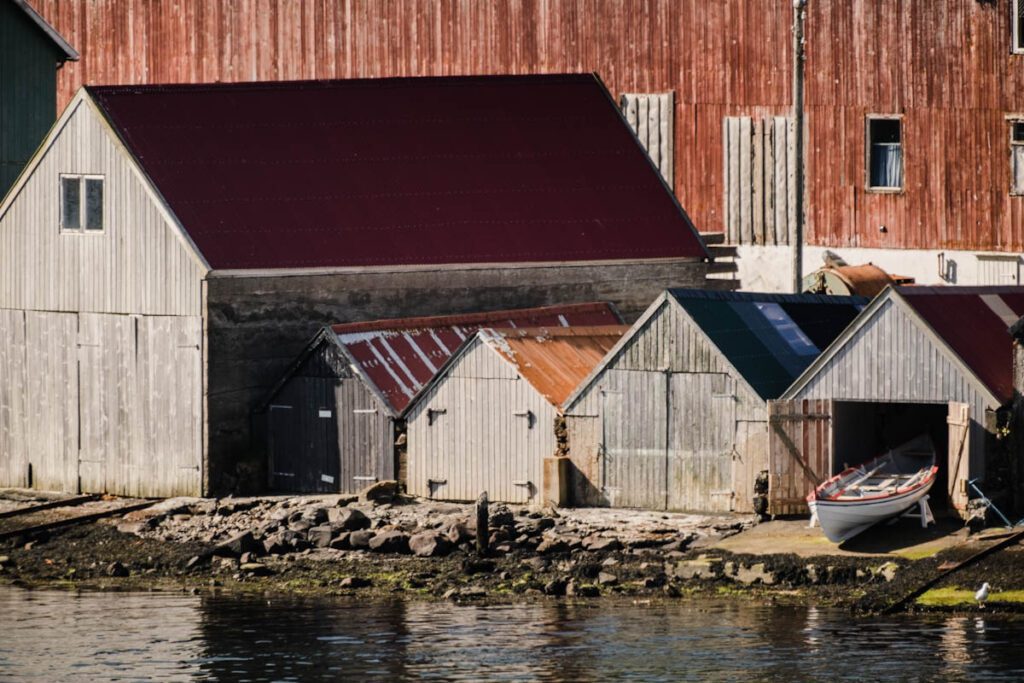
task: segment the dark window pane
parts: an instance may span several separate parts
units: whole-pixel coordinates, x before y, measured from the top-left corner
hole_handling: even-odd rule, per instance
[[[88,230],[103,230],[103,179],[85,179],[86,205],[86,219],[85,228]]]
[[[873,144],[884,143],[897,143],[901,142],[900,119],[872,119],[870,122],[870,129],[871,141]]]
[[[1024,122],[1014,122],[1012,125],[1012,140],[1015,142],[1020,142],[1024,143]]]
[[[65,177],[61,179],[61,195],[62,199],[61,210],[61,225],[63,229],[70,230],[80,230],[80,179],[76,177]]]

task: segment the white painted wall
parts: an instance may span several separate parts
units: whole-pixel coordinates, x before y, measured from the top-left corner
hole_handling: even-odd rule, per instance
[[[1024,254],[942,250],[831,248],[807,245],[804,249],[803,268],[805,276],[823,266],[823,255],[827,250],[836,253],[851,265],[873,263],[891,274],[914,277],[919,285],[1017,285],[1024,279]],[[737,275],[743,291],[790,292],[792,285],[792,249],[787,246],[746,246],[738,246]],[[940,275],[940,263],[944,263],[944,277]]]

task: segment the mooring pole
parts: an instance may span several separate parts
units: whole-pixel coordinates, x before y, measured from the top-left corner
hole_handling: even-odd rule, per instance
[[[803,257],[802,250],[804,238],[805,202],[804,198],[805,190],[804,105],[804,77],[805,55],[804,27],[806,0],[793,0],[793,74],[792,78],[793,98],[793,115],[795,134],[794,146],[795,164],[794,192],[795,196],[795,222],[793,236],[793,292],[800,293],[802,289],[802,281]]]
[[[487,555],[489,548],[489,522],[488,495],[485,490],[478,498],[476,504],[476,537],[477,551],[480,556]]]

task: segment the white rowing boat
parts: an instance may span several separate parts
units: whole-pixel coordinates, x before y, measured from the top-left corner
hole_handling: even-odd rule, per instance
[[[934,483],[938,469],[935,463],[935,450],[929,436],[922,435],[860,466],[849,468],[820,485],[806,498],[812,514],[812,525],[817,521],[829,540],[836,543],[845,541],[879,522],[902,514],[921,503]]]

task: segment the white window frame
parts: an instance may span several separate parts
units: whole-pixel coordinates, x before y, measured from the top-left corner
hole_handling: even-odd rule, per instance
[[[61,234],[78,235],[97,235],[105,233],[107,221],[105,176],[98,174],[84,174],[60,173],[58,179],[58,229]],[[99,180],[102,184],[101,215],[101,227],[97,229],[86,229],[84,225],[86,218],[86,201],[85,180]],[[79,183],[79,227],[66,227],[64,213],[65,208],[64,195],[64,183],[65,179],[77,179]]]
[[[1011,0],[1010,5],[1011,41],[1011,53],[1016,54],[1024,54],[1024,35],[1021,30],[1019,19],[1024,11],[1024,0]]]
[[[1009,192],[1010,196],[1024,196],[1024,187],[1018,188],[1014,187],[1015,176],[1014,161],[1014,149],[1020,147],[1024,147],[1024,140],[1018,141],[1014,140],[1014,129],[1016,125],[1024,125],[1024,117],[1012,117],[1007,119],[1009,127],[1010,161],[1009,169],[1010,179]]]
[[[900,194],[904,193],[907,183],[906,144],[905,129],[903,125],[903,114],[878,114],[872,113],[865,116],[864,140],[865,145],[864,160],[864,187],[867,192],[882,194]],[[871,167],[872,149],[871,122],[878,120],[895,120],[900,124],[901,177],[899,186],[875,186],[871,184]]]

